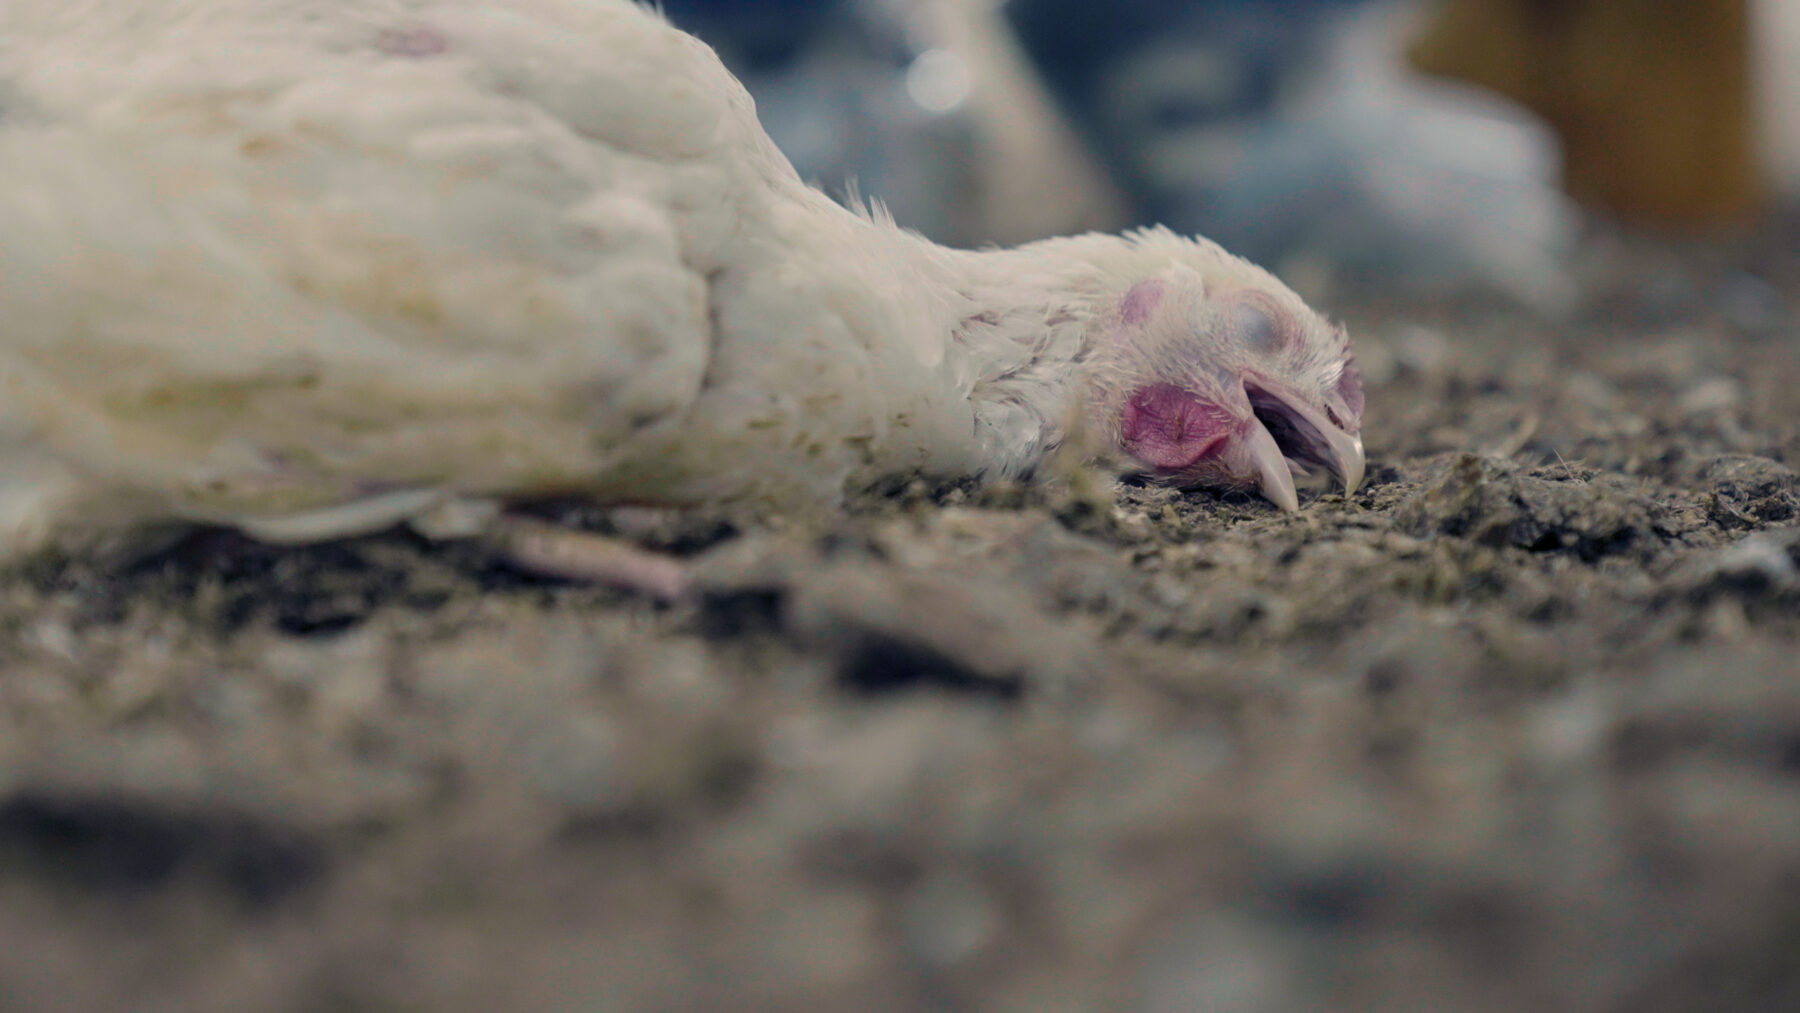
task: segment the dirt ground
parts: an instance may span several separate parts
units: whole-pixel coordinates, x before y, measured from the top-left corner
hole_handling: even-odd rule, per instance
[[[304,550],[274,550],[214,531],[137,558],[41,558],[0,584],[0,1010],[790,1010],[1641,1011],[1800,1010],[1800,439],[1800,264],[1780,237],[1697,249],[1597,238],[1581,260],[1582,307],[1559,322],[1482,299],[1426,300],[1344,285],[1326,306],[1352,324],[1369,390],[1370,481],[1352,498],[1313,492],[1294,516],[1249,499],[1100,481],[1033,489],[897,488],[818,530],[545,507],[568,522],[612,529],[694,560],[705,593],[681,606],[523,576],[471,546],[431,546],[399,534]]]

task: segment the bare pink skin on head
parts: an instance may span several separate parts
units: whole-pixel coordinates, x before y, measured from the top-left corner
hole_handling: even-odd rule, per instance
[[[1229,408],[1200,398],[1178,384],[1163,382],[1139,387],[1128,396],[1119,416],[1121,448],[1162,475],[1175,476],[1190,472],[1207,459],[1223,451],[1228,438],[1241,427],[1239,418]],[[1120,340],[1132,341],[1141,335],[1164,305],[1169,286],[1161,278],[1136,282],[1119,302]]]
[[[1161,281],[1151,280],[1136,284],[1127,292],[1121,303],[1120,309],[1121,319],[1125,324],[1134,325],[1140,324],[1147,320],[1161,303],[1166,288]]]
[[[1202,401],[1170,384],[1157,384],[1137,390],[1126,403],[1121,418],[1121,440],[1125,450],[1148,465],[1167,472],[1182,472],[1217,449],[1239,426],[1233,415],[1223,407]]]
[[[1299,507],[1293,475],[1318,466],[1340,477],[1348,494],[1360,484],[1365,465],[1359,433],[1364,396],[1341,329],[1333,328],[1277,284],[1211,283],[1195,272],[1176,269],[1134,283],[1118,299],[1108,366],[1101,372],[1104,410],[1121,449],[1156,475],[1182,484],[1256,490],[1286,511]]]
[[[382,30],[377,37],[376,46],[381,52],[389,55],[413,58],[425,58],[441,54],[449,49],[448,39],[435,28],[422,25],[415,25],[402,28],[390,28]]]

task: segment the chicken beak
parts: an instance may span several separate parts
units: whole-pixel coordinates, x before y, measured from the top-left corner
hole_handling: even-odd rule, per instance
[[[1254,468],[1260,494],[1286,512],[1298,511],[1298,497],[1290,465],[1271,433],[1262,424],[1252,423],[1247,434],[1247,457]]]
[[[1365,476],[1366,460],[1361,435],[1348,433],[1334,424],[1324,413],[1275,384],[1246,379],[1246,391],[1259,419],[1250,428],[1246,449],[1262,495],[1287,512],[1296,510],[1298,505],[1289,459],[1323,466],[1343,483],[1346,498],[1356,492]],[[1270,426],[1281,432],[1286,444],[1278,442]]]
[[[1329,459],[1324,464],[1343,482],[1346,498],[1354,494],[1361,484],[1364,476],[1366,462],[1361,434],[1353,435],[1334,428],[1325,428],[1320,431],[1330,447]]]

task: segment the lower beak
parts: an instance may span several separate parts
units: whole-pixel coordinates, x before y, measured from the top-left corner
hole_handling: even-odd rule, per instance
[[[1361,436],[1349,433],[1332,423],[1326,415],[1297,396],[1274,385],[1248,379],[1245,384],[1256,418],[1248,435],[1247,449],[1262,495],[1287,512],[1297,510],[1298,500],[1292,476],[1293,463],[1322,465],[1342,482],[1347,497],[1355,492],[1363,480],[1366,462]]]

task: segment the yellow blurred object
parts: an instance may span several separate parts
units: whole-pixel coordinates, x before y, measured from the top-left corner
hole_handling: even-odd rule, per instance
[[[1570,196],[1624,218],[1646,224],[1694,228],[1742,223],[1758,211],[1763,194],[1754,138],[1747,0],[1446,0],[1408,51],[1411,62],[1422,72],[1461,79],[1511,97],[1547,119],[1565,144],[1564,184]]]

